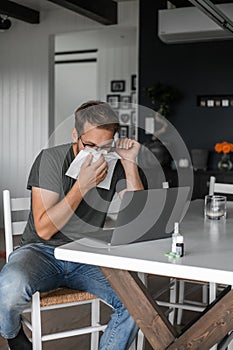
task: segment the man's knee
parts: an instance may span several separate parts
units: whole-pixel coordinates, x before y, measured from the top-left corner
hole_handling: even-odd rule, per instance
[[[25,272],[13,267],[8,266],[7,267],[8,263],[0,274],[0,301],[4,301],[2,307],[6,308],[13,307],[17,304],[23,302],[29,302],[31,298],[31,290],[27,274]]]

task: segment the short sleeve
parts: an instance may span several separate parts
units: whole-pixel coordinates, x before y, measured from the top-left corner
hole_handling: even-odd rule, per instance
[[[60,193],[62,177],[61,176],[61,168],[56,160],[48,150],[42,150],[34,162],[31,169],[29,176],[27,185],[27,189],[31,190],[33,186],[34,187],[42,188],[48,190],[58,193]]]

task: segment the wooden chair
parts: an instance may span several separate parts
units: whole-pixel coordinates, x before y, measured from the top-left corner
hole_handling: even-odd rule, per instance
[[[205,283],[201,284],[202,288],[202,302],[197,302],[189,300],[188,299],[184,297],[185,293],[185,283],[186,281],[181,280],[179,283],[179,298],[178,300],[179,304],[189,303],[190,306],[191,304],[190,310],[195,311],[202,311],[204,305],[204,307],[209,303],[207,302],[212,302],[216,297],[217,289],[217,285],[214,283],[205,284]],[[209,195],[214,195],[215,193],[224,194],[233,194],[233,184],[220,183],[216,182],[216,178],[213,176],[210,177],[209,186]],[[177,319],[177,324],[180,325],[182,320],[183,309],[181,307],[179,310],[178,308]],[[227,286],[218,286],[219,289],[222,289]],[[199,283],[197,282],[191,282],[194,283]],[[209,297],[208,294],[208,290],[209,292]],[[194,307],[191,306],[194,305]],[[199,285],[200,287],[200,282]]]
[[[36,292],[33,296],[30,307],[25,310],[23,314],[23,319],[24,323],[30,330],[32,334],[32,338],[33,350],[42,350],[42,342],[57,339],[79,335],[86,334],[91,334],[91,350],[97,350],[99,341],[99,333],[105,329],[107,325],[100,325],[100,300],[95,296],[87,292],[79,291],[66,288],[61,288],[43,293]],[[41,324],[41,312],[45,310],[49,310],[74,306],[85,304],[91,304],[91,322],[90,326],[85,327],[73,330],[64,331],[56,333],[42,335]],[[5,234],[6,256],[7,262],[10,253],[14,250],[13,238],[22,234],[27,221],[13,220],[13,212],[17,212],[29,210],[30,206],[30,198],[10,198],[10,190],[4,190],[3,193],[4,221]],[[26,318],[24,314],[31,311],[31,321]]]

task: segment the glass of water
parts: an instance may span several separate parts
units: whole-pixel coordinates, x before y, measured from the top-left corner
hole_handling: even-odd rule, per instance
[[[227,200],[226,196],[214,195],[208,195],[206,196],[205,197],[205,202],[204,209],[205,217],[212,220],[218,220],[222,218],[226,218],[226,206]]]

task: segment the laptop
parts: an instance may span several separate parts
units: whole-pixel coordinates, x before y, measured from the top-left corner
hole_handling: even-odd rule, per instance
[[[174,229],[174,223],[181,221],[189,204],[189,197],[190,187],[175,187],[177,188],[153,189],[134,191],[126,191],[122,200],[114,229],[106,229],[102,228],[96,231],[83,234],[84,237],[88,238],[88,244],[91,241],[97,241],[105,243],[105,246],[116,246],[145,241],[152,240],[162,239],[171,237]]]

